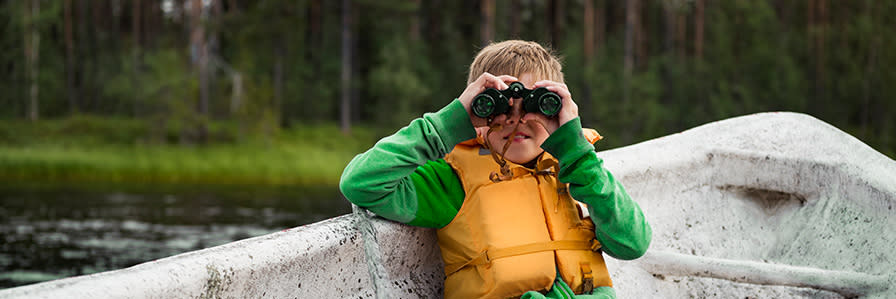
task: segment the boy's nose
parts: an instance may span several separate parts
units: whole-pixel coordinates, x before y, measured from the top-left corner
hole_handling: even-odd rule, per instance
[[[522,104],[521,106],[522,99],[520,98],[514,98],[513,101],[513,106],[510,107],[510,111],[507,118],[506,122],[508,125],[512,125],[519,121],[522,115]]]

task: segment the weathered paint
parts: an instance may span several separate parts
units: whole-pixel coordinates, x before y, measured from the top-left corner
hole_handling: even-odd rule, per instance
[[[896,298],[893,273],[896,263],[892,250],[896,244],[896,162],[875,151],[855,138],[810,116],[792,113],[762,113],[708,124],[694,129],[627,147],[598,153],[642,207],[654,230],[653,242],[646,256],[636,261],[608,260],[619,298],[708,298],[841,298],[861,292],[869,297]],[[816,273],[837,273],[838,281],[817,282],[832,288],[813,287],[812,278],[796,285],[789,279],[772,279],[769,269],[795,274]],[[854,278],[871,280],[873,287],[858,291],[836,284],[850,281]],[[662,269],[656,265],[666,262],[672,269]],[[704,261],[702,265],[691,267],[695,259]],[[828,277],[832,275],[811,275],[804,278]]]
[[[715,122],[681,133],[598,154],[644,210],[654,230],[653,244],[645,257],[634,261],[607,259],[619,298],[841,298],[854,295],[883,298],[896,298],[893,270],[896,263],[891,251],[896,245],[896,162],[841,131],[810,116],[792,113],[764,113]],[[119,270],[65,279],[0,291],[0,298],[300,298],[315,297],[366,298],[374,296],[356,216],[347,215],[290,230],[180,255]],[[375,240],[388,280],[379,288],[397,298],[432,298],[441,295],[444,276],[433,230],[410,227],[376,218],[371,219]]]
[[[368,298],[374,295],[363,250],[363,241],[356,227],[356,217],[345,215],[317,223],[272,234],[178,255],[124,269],[64,279],[0,291],[0,298],[233,298]],[[391,279],[384,288],[402,298],[429,298],[441,296],[444,277],[441,261],[433,230],[406,226],[376,218],[371,221],[377,234],[378,244]]]

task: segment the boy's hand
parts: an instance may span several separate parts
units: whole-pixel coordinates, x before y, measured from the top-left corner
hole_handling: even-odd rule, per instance
[[[566,84],[547,80],[543,80],[535,83],[533,88],[544,87],[557,94],[561,97],[562,107],[558,113],[556,118],[549,118],[540,113],[529,113],[524,116],[522,120],[524,122],[529,120],[536,119],[542,123],[549,134],[552,134],[558,128],[567,122],[578,117],[578,108],[573,100]]]
[[[473,99],[488,88],[494,88],[500,90],[508,89],[508,83],[520,80],[515,77],[507,75],[495,76],[486,72],[481,75],[473,82],[468,85],[458,99],[460,101],[467,112],[474,127],[481,127],[487,125],[487,120],[476,116],[472,113],[471,106]]]

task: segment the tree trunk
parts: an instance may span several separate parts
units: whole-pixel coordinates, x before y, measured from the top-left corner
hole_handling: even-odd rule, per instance
[[[827,0],[818,0],[817,5],[818,13],[817,18],[815,46],[816,54],[816,63],[815,67],[816,71],[816,85],[815,83],[816,94],[823,103],[825,103],[827,99],[825,97],[827,93],[825,91],[826,82],[825,69],[825,38],[827,18]]]
[[[283,120],[283,111],[282,107],[283,99],[284,66],[285,62],[286,51],[284,43],[284,38],[278,38],[275,40],[274,53],[273,80],[274,86],[274,95],[273,95],[275,114],[277,116],[278,124],[282,118]]]
[[[305,39],[307,46],[304,47],[305,51],[305,60],[310,66],[310,72],[303,73],[303,79],[308,82],[304,86],[313,86],[320,80],[319,75],[321,72],[323,59],[319,59],[321,51],[322,37],[321,31],[322,23],[321,0],[311,0],[307,6],[307,14],[306,35]],[[311,99],[301,98],[297,100],[299,106],[308,108],[321,106],[313,102]],[[299,111],[299,117],[315,118],[318,117],[315,112],[320,111],[315,109],[305,109],[306,111]],[[333,106],[328,104],[326,110]]]
[[[29,93],[28,118],[32,121],[36,121],[39,119],[38,84],[38,72],[39,44],[40,40],[39,30],[36,25],[39,13],[39,0],[31,0],[25,2],[23,6],[24,26],[24,49],[26,60],[26,66],[27,76],[30,86]]]
[[[190,46],[191,55],[193,62],[193,67],[198,77],[199,85],[199,101],[197,107],[197,113],[200,119],[197,122],[197,137],[199,142],[203,144],[207,141],[207,135],[206,118],[208,115],[208,61],[204,27],[201,20],[203,7],[202,0],[191,0],[190,21],[191,25]]]
[[[687,24],[686,15],[680,11],[677,12],[676,31],[676,37],[677,53],[680,59],[687,55],[686,45],[687,37],[686,35],[687,31]]]
[[[807,55],[809,64],[813,65],[816,59],[818,59],[815,55],[814,46],[815,48],[815,26],[816,0],[808,0],[807,7],[807,25],[806,29],[807,35]],[[814,100],[818,96],[816,87],[818,78],[817,76],[817,72],[811,71],[811,67],[808,67],[807,70],[810,83],[809,97]],[[821,112],[820,105],[810,105],[810,107],[815,107],[815,112]]]
[[[596,30],[594,47],[595,51],[599,49],[604,46],[606,38],[607,17],[605,0],[598,0],[597,5],[594,10],[595,20],[595,26]]]
[[[156,20],[160,12],[159,4],[154,1],[145,1],[140,2],[145,6],[141,9],[145,15],[142,22],[143,40],[142,44],[144,48],[152,48],[156,32]]]
[[[662,4],[663,8],[665,25],[664,42],[664,52],[669,53],[674,53],[676,49],[676,42],[677,34],[676,36],[677,24],[678,18],[677,17],[678,5],[674,2],[663,2]]]
[[[76,51],[76,57],[78,57],[79,69],[78,79],[79,90],[78,96],[81,100],[79,104],[81,109],[85,111],[89,111],[94,107],[95,100],[92,96],[93,90],[91,78],[94,71],[95,57],[91,55],[92,51],[93,39],[88,32],[91,22],[89,18],[89,13],[91,2],[87,0],[78,0],[77,15],[78,20],[77,24],[78,28],[78,41]]]
[[[629,103],[630,98],[630,82],[635,62],[635,54],[636,28],[638,20],[638,16],[637,9],[639,0],[628,0],[626,3],[626,19],[625,30],[624,53],[624,67],[623,90],[624,88],[623,104]]]
[[[93,6],[91,10],[91,14],[93,19],[93,25],[96,27],[93,29],[105,29],[105,21],[101,14],[105,4],[106,5],[110,4],[106,1],[93,1]],[[99,42],[100,44],[104,41],[100,40]]]
[[[664,56],[672,57],[676,55],[677,29],[678,31],[678,17],[680,8],[678,2],[662,2],[665,23],[664,42]],[[662,77],[663,93],[660,99],[661,103],[665,105],[672,99],[676,81],[672,72],[673,65],[671,59],[664,62],[660,74]]]
[[[75,64],[74,42],[73,33],[72,0],[65,0],[63,4],[64,8],[64,19],[65,51],[66,89],[66,93],[70,111],[71,114],[76,114],[78,111],[77,98],[77,92],[75,86],[76,62]]]
[[[579,105],[582,111],[590,111],[591,97],[592,95],[590,85],[591,76],[589,71],[592,66],[594,53],[594,9],[593,0],[584,0],[583,37],[584,45],[583,50],[584,72],[582,85],[583,89],[583,98],[579,100]]]
[[[309,7],[309,28],[307,40],[309,45],[307,48],[306,56],[312,67],[311,75],[315,76],[320,73],[321,66],[321,62],[318,58],[318,54],[321,50],[321,7],[321,0],[311,0]]]
[[[217,85],[218,79],[216,69],[214,65],[213,59],[220,59],[220,38],[219,29],[222,25],[223,9],[224,4],[222,0],[212,0],[209,6],[212,26],[209,32],[208,40],[205,52],[207,57],[206,60],[208,63],[212,63],[207,72],[208,90],[209,94],[206,96],[210,99],[216,99],[220,98],[217,92],[216,83]],[[210,118],[213,112],[209,111],[208,113]]]
[[[359,42],[359,34],[351,34],[352,40],[351,38],[352,51],[350,81],[353,82],[363,82],[359,79],[360,69],[364,62],[362,59],[365,57],[361,51],[355,50]],[[362,88],[361,84],[351,84],[351,94],[349,107],[351,107],[350,123],[358,123],[361,118],[361,110],[360,97]],[[360,21],[358,5],[360,4],[354,3],[352,5],[351,17],[354,23]],[[352,27],[353,33],[355,28]]]
[[[516,39],[520,39],[521,27],[521,11],[521,7],[520,0],[510,0],[510,12],[511,17],[510,26],[510,37]]]
[[[694,45],[695,57],[701,60],[703,53],[703,46],[704,24],[704,16],[705,0],[696,0],[695,5],[695,41]]]
[[[814,69],[811,73],[812,88],[811,97],[820,103],[819,107],[826,107],[824,87],[825,79],[824,69],[825,67],[825,38],[824,38],[827,14],[827,1],[823,0],[809,0],[807,10],[808,54],[810,63],[814,65]],[[826,111],[818,111],[823,113]]]
[[[552,47],[558,48],[563,38],[563,27],[565,24],[565,13],[563,0],[550,0],[546,2],[545,13],[547,21],[546,27],[548,28],[548,40]]]
[[[140,75],[142,60],[142,52],[141,31],[142,17],[141,15],[142,5],[140,0],[132,0],[132,35],[133,39],[132,76],[132,84],[134,89],[133,112],[133,116],[138,116],[140,108],[140,90],[142,90],[140,86]]]
[[[480,31],[481,45],[484,46],[488,45],[490,42],[494,40],[494,18],[495,14],[494,5],[494,0],[481,0],[480,3],[480,21],[481,19]]]
[[[620,110],[626,113],[631,110],[632,104],[632,82],[634,69],[636,64],[637,52],[639,14],[640,0],[627,0],[625,10],[625,31],[624,54],[623,91],[623,98]],[[621,133],[621,138],[623,143],[629,142],[632,138],[634,128],[629,127]]]
[[[123,50],[120,40],[126,40],[127,38],[123,36],[121,31],[123,15],[123,4],[119,1],[109,1],[106,5],[106,14],[102,14],[101,17],[103,19],[105,26],[104,30],[109,30],[106,28],[111,28],[112,34],[108,35],[112,37],[104,41],[112,46],[108,47],[114,52],[122,52]]]
[[[862,129],[862,135],[866,138],[872,137],[873,133],[870,131],[875,127],[872,123],[871,110],[871,92],[872,80],[876,77],[877,55],[880,42],[880,36],[874,36],[869,39],[867,59],[863,81],[863,92],[860,124]],[[876,29],[879,18],[879,2],[873,2],[873,4],[865,1],[864,8],[864,14],[869,15],[872,30]]]
[[[638,1],[635,8],[636,20],[634,24],[635,34],[634,33],[636,51],[635,56],[635,67],[638,69],[643,69],[646,67],[648,59],[647,50],[647,31],[645,23],[645,20],[642,15],[644,12],[644,1]]]
[[[427,39],[430,43],[441,42],[441,36],[442,16],[443,12],[439,9],[442,5],[442,0],[433,0],[429,6],[427,10],[428,19],[429,21],[427,26],[428,28]]]
[[[809,53],[812,53],[814,35],[813,33],[815,21],[815,11],[816,13],[815,4],[816,0],[808,0],[807,11],[807,30],[809,43],[807,45],[809,49]]]
[[[205,144],[208,139],[208,134],[207,123],[210,118],[209,109],[209,74],[208,61],[209,55],[204,23],[200,22],[198,27],[200,32],[200,37],[198,51],[199,49],[199,99],[198,112],[200,119],[198,123],[198,139],[201,144]],[[201,18],[202,14],[201,12],[196,16]]]
[[[584,0],[583,7],[584,10],[583,15],[583,41],[584,43],[583,52],[584,63],[586,67],[589,67],[593,58],[594,50],[594,29],[595,25],[594,18],[594,9],[593,0]]]
[[[552,46],[559,49],[559,44],[563,41],[564,37],[564,32],[566,17],[565,6],[565,2],[562,0],[554,0],[550,2],[553,4],[553,15],[551,18],[552,22],[551,26],[552,42]]]
[[[534,22],[535,26],[542,27],[545,29],[544,34],[545,38],[542,40],[546,40],[549,44],[549,45],[553,45],[554,41],[554,34],[553,29],[554,20],[553,22],[554,12],[554,0],[545,1],[544,13],[543,11],[544,16],[539,18],[544,19],[544,25],[541,25],[539,21]],[[533,15],[537,15],[537,13],[533,12]],[[533,6],[537,7],[537,3]]]
[[[351,77],[352,63],[351,59],[352,55],[352,26],[353,22],[351,8],[352,4],[352,0],[342,0],[342,32],[341,37],[342,41],[341,50],[342,65],[341,70],[341,94],[340,117],[340,122],[342,133],[346,135],[351,134],[351,125],[350,121],[351,113],[351,109],[350,105],[351,99]]]
[[[409,30],[410,40],[416,42],[420,40],[421,36],[421,20],[423,12],[421,0],[412,0],[415,8],[414,9],[413,16],[411,20],[411,24]]]

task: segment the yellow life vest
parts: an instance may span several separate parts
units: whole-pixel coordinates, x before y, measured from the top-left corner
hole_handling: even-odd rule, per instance
[[[450,223],[437,231],[446,274],[445,298],[497,298],[518,297],[528,291],[545,291],[550,289],[558,271],[564,281],[577,293],[589,292],[594,287],[613,285],[600,250],[600,245],[595,239],[594,224],[587,215],[587,210],[570,197],[565,186],[559,185],[551,171],[558,172],[556,160],[546,152],[539,159],[535,170],[510,162],[513,179],[495,183],[488,176],[500,168],[489,152],[476,142],[467,141],[456,146],[445,158],[458,175],[465,191],[465,199],[458,213]],[[587,129],[583,132],[592,144],[600,138],[595,130]]]

